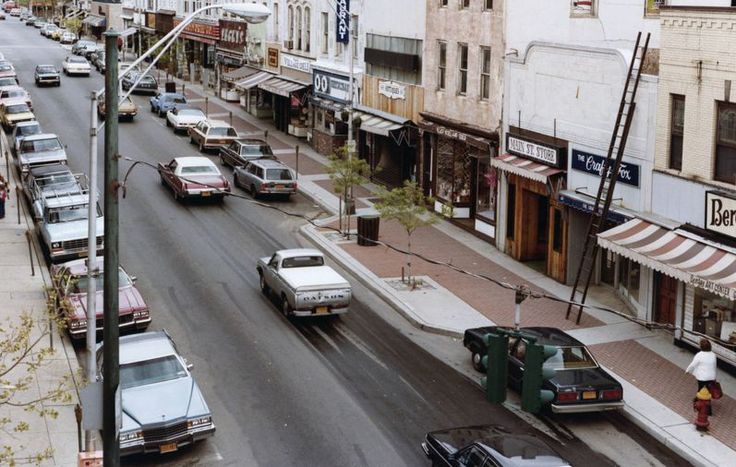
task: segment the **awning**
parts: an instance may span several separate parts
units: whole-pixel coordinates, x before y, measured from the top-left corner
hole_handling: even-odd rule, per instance
[[[558,201],[565,205],[589,214],[592,213],[595,207],[595,196],[583,192],[568,190],[561,190],[558,194]],[[627,209],[612,204],[608,213],[608,220],[617,224],[621,224],[630,221],[636,217],[636,213]]]
[[[242,80],[247,77],[251,76],[259,72],[258,69],[247,66],[241,67],[223,74],[222,79],[227,82],[236,82]]]
[[[128,27],[120,33],[120,37],[124,37],[123,38],[134,35],[134,34],[138,33],[138,29],[134,27]]]
[[[285,97],[289,97],[291,93],[304,89],[311,84],[287,80],[279,77],[272,77],[272,78],[257,85],[259,88],[272,93]]]
[[[81,9],[76,9],[68,11],[67,11],[65,15],[65,19],[74,18],[83,14],[85,11]]]
[[[354,117],[358,116],[361,120],[360,130],[379,135],[388,136],[390,132],[403,128],[410,120],[408,119],[374,109],[369,108],[364,106],[356,105],[353,111]]]
[[[106,18],[101,16],[91,15],[90,15],[82,21],[83,24],[87,24],[93,27],[105,27],[106,23]]]
[[[637,218],[598,235],[598,244],[602,247],[684,282],[727,298],[736,301],[736,249],[710,241],[697,235],[678,228],[667,228],[642,219]]]
[[[490,154],[492,149],[495,145],[495,141],[491,139],[475,134],[477,130],[471,125],[448,118],[445,123],[440,123],[433,121],[421,120],[416,124],[422,130],[441,135],[451,133],[458,139],[482,151],[486,154]],[[425,118],[439,118],[433,114],[423,112],[419,113]]]
[[[556,175],[563,172],[563,170],[534,162],[528,159],[525,159],[508,153],[503,154],[491,159],[491,166],[510,173],[542,183],[546,183],[549,177]]]
[[[235,87],[242,90],[248,90],[269,79],[274,76],[273,74],[265,71],[260,71],[242,80],[235,83]]]

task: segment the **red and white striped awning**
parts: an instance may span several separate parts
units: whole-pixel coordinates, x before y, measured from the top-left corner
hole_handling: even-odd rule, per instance
[[[697,287],[704,289],[732,300],[736,300],[736,250],[710,241],[686,231],[666,228],[640,219],[634,219],[597,235],[600,246],[667,275]]]
[[[512,173],[522,177],[531,179],[541,183],[546,183],[548,178],[559,173],[563,172],[563,170],[534,162],[534,161],[506,153],[491,159],[491,166],[496,167],[497,169]]]

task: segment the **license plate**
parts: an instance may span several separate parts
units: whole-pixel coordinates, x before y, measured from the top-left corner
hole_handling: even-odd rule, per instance
[[[280,189],[282,189],[286,187],[283,185],[275,185],[275,188]]]
[[[201,192],[201,194],[204,198],[205,197],[211,196],[211,192],[207,191],[203,192]]]
[[[587,400],[596,399],[597,397],[597,392],[595,391],[584,391],[582,394],[582,398],[583,400]]]
[[[167,453],[176,451],[178,448],[176,443],[171,443],[167,444],[164,444],[160,446],[160,453]]]
[[[326,306],[318,306],[320,307],[316,307],[316,314],[326,314],[329,312],[329,308]]]

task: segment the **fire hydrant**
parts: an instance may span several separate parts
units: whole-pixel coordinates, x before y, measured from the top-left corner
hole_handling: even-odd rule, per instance
[[[708,417],[710,412],[711,400],[711,395],[707,388],[703,387],[696,395],[693,405],[694,409],[697,413],[696,419],[695,421],[696,429],[700,431],[708,431],[709,423]]]

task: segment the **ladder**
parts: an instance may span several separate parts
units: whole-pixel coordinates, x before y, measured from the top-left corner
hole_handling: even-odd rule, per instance
[[[593,209],[591,213],[581,258],[579,262],[571,295],[570,302],[580,303],[580,306],[569,302],[566,314],[566,320],[570,317],[573,308],[577,308],[576,324],[580,323],[583,308],[595,267],[598,248],[597,235],[608,216],[629,132],[636,106],[635,100],[641,74],[641,68],[647,52],[650,34],[647,33],[643,46],[640,46],[642,35],[639,31],[636,41],[618,111],[599,185]],[[575,301],[580,295],[580,301]]]

